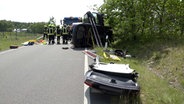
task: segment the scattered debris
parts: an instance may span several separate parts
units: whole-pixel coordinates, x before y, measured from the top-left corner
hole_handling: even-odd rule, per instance
[[[21,44],[24,46],[30,46],[35,44],[36,43],[38,42],[35,40],[30,40],[28,41],[27,41]]]
[[[104,52],[115,55],[119,57],[125,58],[129,58],[133,56],[129,54],[128,53],[127,55],[128,51],[124,51],[119,49],[111,50],[106,50],[108,49],[104,50]]]
[[[44,40],[39,40],[38,43],[42,45],[47,45],[47,42]]]
[[[111,59],[117,61],[121,61],[121,59],[117,56],[113,54],[110,54],[106,52],[103,52],[103,55],[105,59]]]

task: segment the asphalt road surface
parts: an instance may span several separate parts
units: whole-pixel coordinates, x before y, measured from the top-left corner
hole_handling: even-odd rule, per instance
[[[0,104],[84,104],[84,96],[89,100],[88,104],[111,104],[112,97],[107,95],[97,94],[91,94],[91,92],[89,96],[84,95],[88,90],[84,92],[84,58],[84,54],[81,52],[85,49],[72,49],[68,44],[69,49],[62,49],[63,45],[35,45],[33,46],[26,46],[2,52],[0,52]]]

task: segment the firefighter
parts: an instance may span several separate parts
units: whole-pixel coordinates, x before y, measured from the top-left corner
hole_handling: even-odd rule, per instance
[[[44,30],[43,39],[44,41],[46,37],[47,40],[48,36],[48,29],[47,25],[44,25]]]
[[[60,44],[61,30],[59,24],[56,28],[56,34],[57,40],[57,44]]]
[[[54,44],[54,33],[55,35],[54,30],[54,25],[50,24],[49,23],[48,32],[48,38],[49,44]]]
[[[62,36],[63,44],[68,44],[68,40],[69,30],[69,26],[68,26],[64,24],[64,26],[62,28]]]

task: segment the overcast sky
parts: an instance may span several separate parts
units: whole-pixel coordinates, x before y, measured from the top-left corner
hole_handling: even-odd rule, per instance
[[[59,23],[60,19],[64,18],[62,17],[74,16],[74,17],[78,16],[82,17],[87,11],[92,11],[91,7],[95,4],[96,4],[99,6],[103,4],[103,0],[0,0],[0,20],[7,20],[23,22],[45,22],[49,21],[49,18],[53,16],[56,20],[57,24]]]

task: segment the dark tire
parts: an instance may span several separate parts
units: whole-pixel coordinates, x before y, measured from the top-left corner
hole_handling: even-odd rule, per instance
[[[10,49],[15,49],[19,47],[16,45],[12,45],[11,44]]]
[[[62,49],[69,49],[69,47],[62,47]]]

